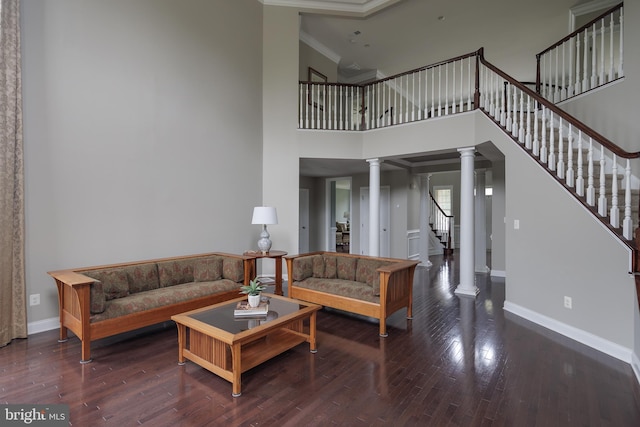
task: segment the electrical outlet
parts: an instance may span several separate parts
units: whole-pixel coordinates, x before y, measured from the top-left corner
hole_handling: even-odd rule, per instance
[[[36,306],[40,304],[40,294],[31,294],[30,297],[30,306]]]
[[[520,223],[518,219],[515,219],[514,222],[514,229],[516,229],[516,230],[520,228]]]
[[[568,296],[564,296],[564,307],[568,309],[572,309],[572,298]]]

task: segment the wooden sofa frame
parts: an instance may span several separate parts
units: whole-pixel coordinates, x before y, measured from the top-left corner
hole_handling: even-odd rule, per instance
[[[320,251],[284,257],[286,258],[288,276],[288,297],[315,303],[321,305],[378,319],[379,323],[379,333],[381,337],[387,337],[386,319],[398,310],[407,307],[407,319],[412,319],[413,287],[413,276],[419,261],[377,257],[324,251]],[[323,254],[340,257],[365,258],[387,261],[391,263],[376,269],[380,274],[380,302],[376,303],[300,287],[296,285],[293,279],[293,261],[297,258],[307,256]]]
[[[90,322],[90,286],[95,280],[77,271],[84,271],[151,263],[202,257],[214,255],[238,258],[243,259],[244,269],[243,283],[248,284],[251,279],[252,257],[217,252],[194,255],[155,259],[125,263],[59,270],[47,273],[55,279],[58,291],[60,331],[58,342],[67,342],[69,329],[81,340],[81,363],[88,363],[92,361],[90,354],[90,345],[92,341],[170,320],[173,315],[222,302],[238,297],[239,290],[228,291],[130,314],[93,323]]]

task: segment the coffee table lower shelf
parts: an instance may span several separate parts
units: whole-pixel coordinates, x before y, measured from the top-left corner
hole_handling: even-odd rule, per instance
[[[316,353],[315,330],[315,311],[309,315],[310,320],[309,333],[304,332],[303,320],[299,319],[285,326],[259,334],[248,335],[245,339],[227,341],[213,337],[208,333],[203,332],[177,322],[179,351],[178,358],[178,363],[183,366],[185,359],[191,361],[232,383],[232,397],[239,397],[241,393],[241,374],[278,355],[305,342],[309,342],[311,352]]]

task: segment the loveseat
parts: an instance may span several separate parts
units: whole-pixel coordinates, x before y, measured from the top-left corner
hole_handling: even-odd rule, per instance
[[[173,315],[238,297],[240,286],[250,281],[252,257],[222,253],[203,254],[62,270],[47,272],[56,280],[59,302],[60,342],[66,341],[69,329],[81,340],[81,363],[90,363],[90,343],[95,340],[169,320]]]
[[[412,300],[413,276],[418,261],[376,257],[352,254],[321,251],[284,257],[287,264],[289,297],[310,302],[337,309],[379,319],[379,334],[383,337],[387,337],[386,319],[392,314],[402,308],[407,308],[407,318],[412,318]]]

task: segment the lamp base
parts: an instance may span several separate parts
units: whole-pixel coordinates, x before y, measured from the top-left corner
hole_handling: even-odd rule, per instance
[[[267,229],[266,225],[263,225],[263,229],[260,235],[260,239],[258,241],[258,247],[264,256],[268,253],[272,245],[272,243],[270,239],[269,240],[270,235],[267,230]]]

